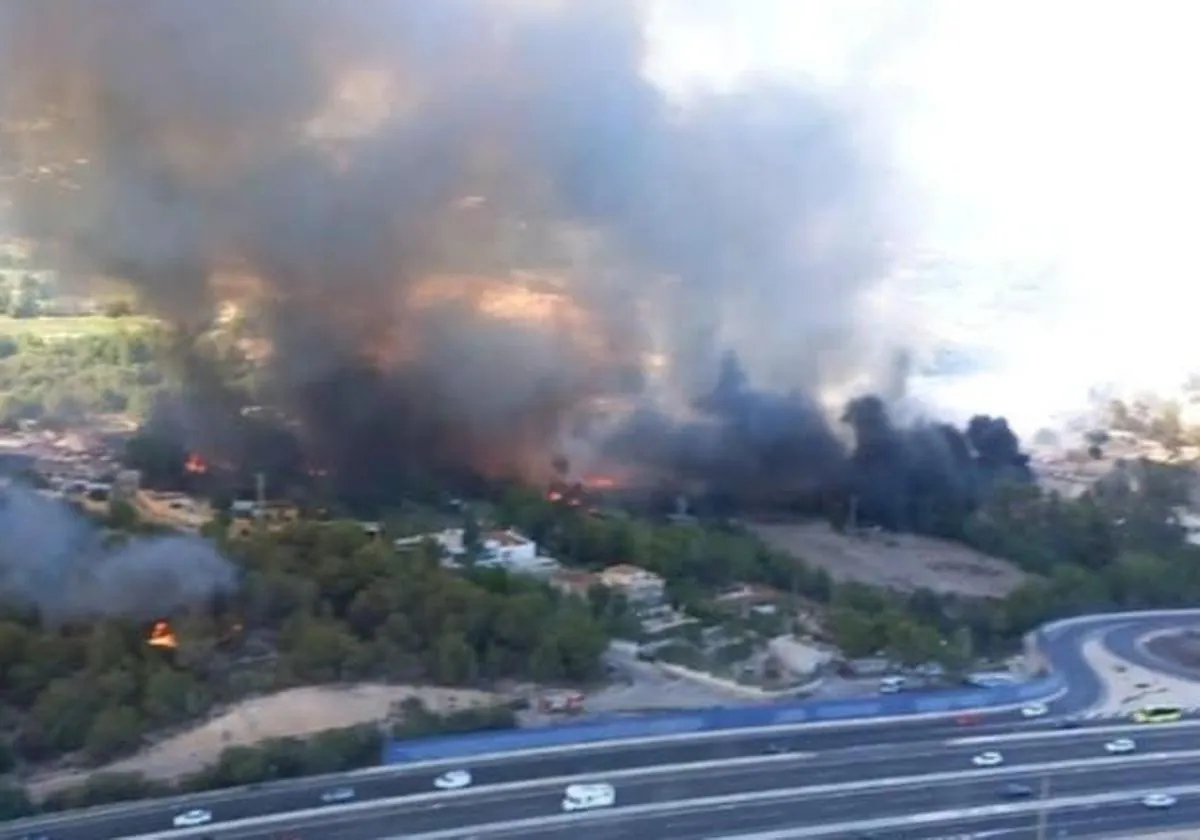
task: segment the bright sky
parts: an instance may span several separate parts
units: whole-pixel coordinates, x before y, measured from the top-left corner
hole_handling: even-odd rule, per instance
[[[922,226],[926,247],[953,253],[969,263],[1055,266],[1036,281],[1039,318],[1005,312],[1008,289],[981,289],[977,275],[943,296],[930,321],[953,319],[956,312],[983,307],[991,343],[1010,348],[1004,375],[967,400],[994,399],[981,410],[1012,411],[1012,399],[1031,390],[1028,423],[1050,403],[1074,404],[1092,384],[1114,382],[1125,388],[1173,388],[1200,360],[1191,340],[1200,311],[1200,249],[1189,241],[1200,220],[1200,102],[1195,93],[1200,61],[1195,45],[1200,5],[1170,0],[1110,0],[1104,3],[1051,0],[650,0],[658,5],[653,32],[659,49],[648,71],[672,88],[735,85],[749,74],[812,79],[825,85],[876,88],[901,107],[898,137],[904,170],[920,186],[924,200]],[[1034,271],[1013,273],[1014,286]]]

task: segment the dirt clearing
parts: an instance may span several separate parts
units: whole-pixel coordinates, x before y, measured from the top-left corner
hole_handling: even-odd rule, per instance
[[[203,724],[149,747],[139,754],[99,769],[109,772],[136,772],[159,781],[171,781],[215,763],[225,748],[237,745],[249,745],[275,738],[312,735],[324,730],[341,728],[390,718],[396,704],[411,698],[420,699],[429,711],[444,713],[493,703],[497,700],[487,692],[370,684],[348,687],[303,687],[245,701]],[[66,771],[49,774],[33,781],[29,787],[34,796],[41,797],[60,789],[82,783],[89,774],[85,771]]]
[[[945,594],[957,594],[969,597],[1002,598],[1026,580],[1028,576],[1010,564],[956,543],[909,534],[865,533],[858,535],[839,534],[825,523],[754,523],[750,525],[752,531],[774,548],[792,553],[811,565],[824,569],[837,581],[853,581],[909,592],[922,588]]]

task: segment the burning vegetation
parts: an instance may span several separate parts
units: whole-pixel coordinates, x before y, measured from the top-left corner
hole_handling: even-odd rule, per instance
[[[862,509],[898,521],[907,515],[896,495],[917,486],[972,503],[988,470],[1022,468],[1006,425],[983,417],[986,436],[932,426],[906,433],[891,427],[883,399],[870,423],[854,413],[851,447],[825,403],[851,383],[886,395],[901,392],[905,341],[868,302],[903,252],[902,202],[876,114],[838,93],[761,85],[674,102],[647,79],[643,5],[632,0],[572,0],[553,4],[434,0],[376,0],[368,4],[275,0],[225,4],[132,0],[64,15],[43,0],[9,0],[0,10],[5,96],[0,104],[0,164],[16,230],[78,277],[122,277],[155,312],[176,324],[183,393],[156,408],[147,428],[179,444],[184,474],[209,479],[214,463],[229,462],[243,474],[265,473],[274,486],[314,480],[310,466],[319,463],[329,492],[354,507],[381,506],[435,485],[467,495],[492,478],[576,481],[596,471],[671,491],[684,489],[746,505],[838,505],[862,495]],[[208,340],[213,326],[238,332],[233,347],[255,346],[253,377],[224,343]]]
[[[178,642],[176,636],[169,623],[164,620],[159,620],[154,623],[149,632],[146,641],[149,646],[170,650],[175,650],[178,646]]]

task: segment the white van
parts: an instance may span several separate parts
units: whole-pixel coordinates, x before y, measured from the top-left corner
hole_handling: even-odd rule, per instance
[[[596,784],[573,784],[566,787],[562,807],[563,811],[572,811],[614,806],[615,800],[615,789],[611,784],[603,783]]]
[[[892,694],[901,692],[907,686],[907,681],[904,677],[898,676],[891,676],[881,679],[879,687],[879,692],[886,694]]]

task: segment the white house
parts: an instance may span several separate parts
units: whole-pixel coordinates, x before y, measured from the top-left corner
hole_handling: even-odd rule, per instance
[[[639,567],[628,564],[619,564],[607,568],[599,573],[599,580],[602,585],[621,592],[631,603],[646,605],[658,604],[663,600],[665,592],[665,582],[662,577]]]
[[[530,574],[549,574],[560,566],[551,558],[539,556],[537,543],[512,529],[485,532],[480,535],[480,546],[475,562],[476,566],[499,567],[515,572]],[[466,553],[463,528],[454,528],[431,534],[397,539],[394,544],[397,550],[412,549],[427,540],[432,540],[441,548],[444,555],[443,565],[449,568],[458,568]]]

